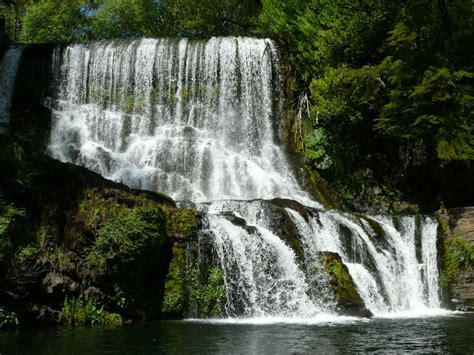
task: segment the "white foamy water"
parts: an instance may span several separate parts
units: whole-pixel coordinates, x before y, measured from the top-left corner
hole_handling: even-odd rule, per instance
[[[187,40],[147,39],[128,42],[107,42],[71,45],[64,50],[56,52],[55,69],[60,82],[49,149],[53,157],[85,166],[108,178],[139,188],[161,191],[176,199],[186,199],[200,202],[221,199],[250,199],[282,196],[311,201],[308,194],[301,189],[293,176],[280,145],[275,123],[279,112],[279,76],[278,57],[272,41],[247,38],[214,38],[208,41],[191,42]]]
[[[366,318],[350,317],[331,314],[321,314],[313,317],[261,317],[239,318],[230,318],[208,319],[186,319],[185,322],[201,323],[220,324],[255,325],[287,324],[319,325],[346,324],[351,324],[363,322],[365,323],[371,321]]]
[[[364,219],[336,212],[321,212],[307,221],[295,211],[289,211],[301,234],[302,239],[314,240],[312,246],[315,251],[329,251],[338,253],[347,266],[360,294],[369,310],[375,315],[388,317],[400,314],[440,314],[440,293],[436,250],[437,224],[434,219],[410,216],[398,217],[368,216],[382,228],[384,235],[378,235]],[[417,234],[421,241],[421,261],[417,256],[416,242]]]

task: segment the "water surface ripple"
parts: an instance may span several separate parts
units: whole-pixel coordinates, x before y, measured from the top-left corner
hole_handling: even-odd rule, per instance
[[[91,327],[38,329],[12,333],[0,333],[0,353],[5,354],[104,354],[207,353],[282,354],[287,353],[319,353],[324,354],[361,352],[378,353],[457,353],[470,354],[474,353],[474,343],[472,336],[474,329],[474,313],[458,313],[447,316],[403,319],[390,319],[386,318],[361,321],[348,320],[329,323],[311,324],[247,324],[180,321],[161,322],[133,325],[115,328]]]

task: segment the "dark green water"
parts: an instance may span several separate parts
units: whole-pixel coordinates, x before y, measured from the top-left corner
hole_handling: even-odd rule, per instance
[[[13,354],[141,354],[164,353],[251,353],[255,354],[306,353],[318,353],[322,354],[360,352],[381,352],[404,353],[408,352],[431,353],[451,353],[474,354],[474,314],[458,314],[449,316],[415,319],[375,319],[365,322],[361,321],[327,324],[235,324],[180,322],[160,322],[111,328],[89,327],[39,329],[14,332],[0,333],[0,355]]]

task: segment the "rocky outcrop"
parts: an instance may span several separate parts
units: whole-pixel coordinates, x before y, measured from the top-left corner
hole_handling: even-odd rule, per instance
[[[0,252],[0,308],[17,314],[21,326],[42,322],[116,322],[119,315],[124,319],[156,319],[162,317],[161,306],[165,293],[165,279],[172,256],[172,247],[174,242],[201,228],[201,216],[195,210],[177,209],[173,200],[167,196],[157,193],[134,190],[126,186],[105,179],[87,169],[53,160],[30,145],[34,139],[25,144],[14,136],[0,138]]]
[[[474,243],[474,207],[467,207],[463,208],[457,208],[448,210],[449,220],[449,224],[451,229],[453,233],[463,235],[469,242]]]
[[[463,257],[462,264],[457,269],[448,287],[449,298],[452,306],[459,310],[465,310],[474,311],[474,265],[472,265],[474,258],[474,207],[467,207],[448,210],[444,217],[447,222],[449,229],[449,235],[445,236],[448,242],[457,238],[460,242],[457,243],[457,250],[461,249],[462,255],[458,250],[458,259]]]
[[[331,277],[330,284],[336,299],[338,311],[342,314],[360,317],[371,317],[372,313],[367,308],[363,300],[357,290],[354,281],[351,276],[347,267],[343,262],[341,258],[337,253],[327,252],[323,252],[321,256],[322,258],[322,264]]]

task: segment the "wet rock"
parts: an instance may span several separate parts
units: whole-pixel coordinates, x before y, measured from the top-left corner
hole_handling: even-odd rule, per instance
[[[42,323],[48,324],[55,323],[60,323],[62,319],[62,312],[53,309],[47,306],[42,306],[38,307],[34,307],[33,310],[37,314],[36,319],[37,322]]]
[[[273,205],[284,208],[289,208],[294,210],[301,214],[302,217],[306,220],[308,220],[308,213],[306,209],[303,205],[296,201],[292,200],[279,198],[275,198],[270,201]]]
[[[42,284],[45,289],[46,293],[52,294],[57,292],[62,293],[68,292],[68,291],[72,292],[76,291],[78,287],[78,283],[74,281],[70,278],[61,274],[55,272],[51,272],[46,275],[46,277],[42,280]]]
[[[338,311],[342,314],[351,316],[364,317],[371,317],[372,313],[367,308],[363,300],[357,290],[354,281],[351,276],[347,267],[343,262],[341,258],[337,253],[329,252],[322,252],[321,255],[323,265],[331,277],[330,285],[336,298]]]

